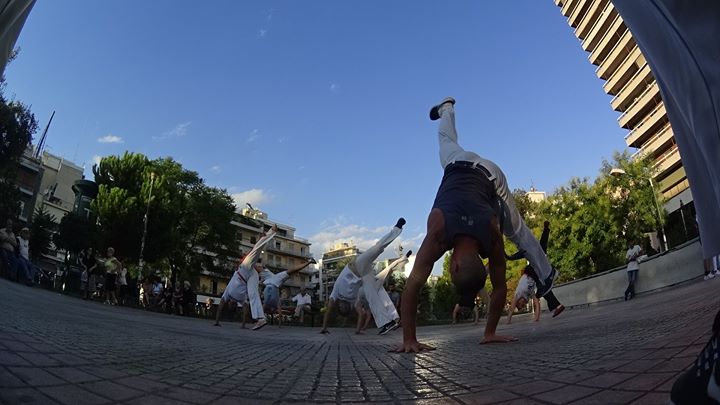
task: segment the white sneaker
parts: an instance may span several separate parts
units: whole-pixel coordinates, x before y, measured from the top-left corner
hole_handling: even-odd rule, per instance
[[[716,276],[720,275],[720,270],[716,269],[714,270],[713,270],[712,274],[714,274]]]
[[[252,330],[258,330],[265,326],[267,324],[267,320],[265,319],[262,319],[258,320]]]
[[[710,279],[712,279],[716,276],[712,272],[704,276],[704,280],[706,281]]]

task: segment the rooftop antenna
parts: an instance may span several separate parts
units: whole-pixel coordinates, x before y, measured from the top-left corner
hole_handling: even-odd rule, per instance
[[[48,122],[38,143],[34,156],[35,159],[39,159],[43,149],[45,145],[46,138],[49,127],[52,121],[55,114],[55,111],[53,111],[51,116]]]

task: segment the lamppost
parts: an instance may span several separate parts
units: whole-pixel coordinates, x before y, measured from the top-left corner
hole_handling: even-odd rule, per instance
[[[152,172],[150,174],[151,183],[150,181],[149,195],[143,222],[144,222],[143,227],[144,225],[143,233],[141,239],[141,244],[139,258],[139,278],[142,278],[144,264],[144,260],[143,256],[145,245],[147,230],[148,217],[154,182],[155,174],[156,173]]]
[[[650,185],[651,190],[653,195],[653,199],[656,210],[657,218],[659,224],[662,232],[662,245],[663,251],[667,251],[668,249],[667,241],[661,211],[657,199],[654,186],[654,183],[651,177],[645,179],[647,179]],[[625,175],[632,177],[636,177],[626,173],[626,171],[620,168],[613,168],[610,172],[611,176],[618,177]]]

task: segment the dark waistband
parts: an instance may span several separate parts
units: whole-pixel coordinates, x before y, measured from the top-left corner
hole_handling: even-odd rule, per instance
[[[476,169],[481,171],[488,179],[494,179],[494,178],[487,168],[477,163],[468,161],[456,161],[451,163],[446,166],[446,170],[448,168],[456,167]]]

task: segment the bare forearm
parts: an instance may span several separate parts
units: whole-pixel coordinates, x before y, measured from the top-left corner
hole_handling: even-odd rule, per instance
[[[408,278],[401,300],[401,316],[403,323],[403,337],[404,341],[412,341],[416,340],[416,322],[418,297],[422,284],[419,279],[411,274],[410,278]]]
[[[493,289],[491,296],[488,314],[488,318],[485,330],[485,335],[490,336],[495,334],[501,315],[505,300],[507,289],[502,287]]]

